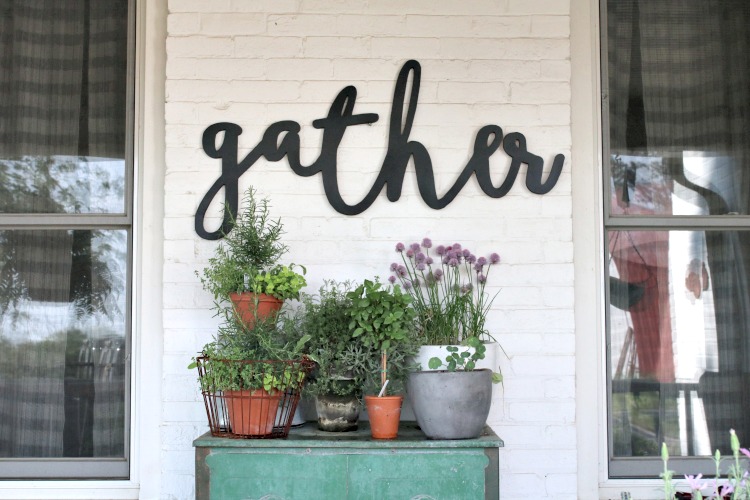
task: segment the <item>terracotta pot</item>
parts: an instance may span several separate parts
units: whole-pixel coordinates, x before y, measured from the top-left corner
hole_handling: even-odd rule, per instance
[[[403,398],[403,396],[385,396],[381,397],[373,396],[365,396],[365,402],[370,422],[372,438],[377,439],[394,439],[397,437]]]
[[[251,292],[244,292],[242,293],[230,293],[230,299],[233,304],[235,312],[240,319],[248,328],[252,329],[255,324],[256,318],[261,320],[275,317],[278,312],[283,305],[283,301],[269,295],[263,294],[255,294]],[[256,299],[257,301],[257,311],[256,308]]]
[[[224,391],[230,428],[233,434],[249,436],[262,436],[272,434],[282,393],[275,390],[270,393],[261,388],[256,390]]]

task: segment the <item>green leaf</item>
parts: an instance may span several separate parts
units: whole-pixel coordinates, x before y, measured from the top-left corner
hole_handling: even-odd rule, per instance
[[[449,352],[456,352],[458,351],[458,347],[454,346],[447,346],[446,349]]]
[[[442,364],[441,359],[437,357],[433,357],[429,359],[428,363],[428,367],[433,370],[439,368]]]
[[[493,372],[492,377],[492,382],[496,384],[499,383],[501,383],[503,380],[503,376],[501,373]]]
[[[352,334],[352,337],[357,337],[363,334],[364,333],[364,329],[361,327],[357,328],[356,328]]]

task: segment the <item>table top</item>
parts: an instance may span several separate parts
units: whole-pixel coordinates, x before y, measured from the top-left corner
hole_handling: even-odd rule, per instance
[[[455,448],[499,448],[504,446],[503,441],[486,425],[481,436],[475,439],[443,440],[428,439],[414,422],[401,422],[397,439],[391,440],[378,440],[371,438],[369,421],[360,421],[356,431],[342,432],[329,432],[318,430],[316,422],[309,422],[291,429],[288,437],[272,439],[242,439],[222,437],[214,437],[208,432],[194,440],[193,447],[252,448],[367,448],[373,449],[418,448]]]

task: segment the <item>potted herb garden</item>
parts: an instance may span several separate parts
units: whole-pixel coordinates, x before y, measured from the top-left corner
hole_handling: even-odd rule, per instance
[[[305,280],[303,276],[293,271],[293,266],[278,265],[278,259],[288,250],[280,241],[282,226],[280,221],[270,219],[267,199],[256,202],[254,189],[246,192],[242,209],[234,220],[235,226],[218,246],[200,277],[203,287],[214,295],[214,308],[222,321],[214,340],[206,344],[192,366],[198,367],[200,383],[212,435],[236,437],[282,437],[288,434],[304,381],[313,363],[303,356],[303,348],[309,337],[300,335],[298,329],[279,312],[281,300],[298,297]],[[266,303],[265,293],[278,302],[268,312],[255,307]],[[254,306],[245,310],[244,305]]]
[[[352,301],[349,309],[350,321],[349,325],[353,341],[364,350],[365,394],[365,402],[369,418],[373,439],[393,439],[397,436],[403,398],[402,392],[405,379],[414,368],[412,359],[418,348],[414,334],[414,310],[411,306],[411,297],[402,291],[400,286],[384,287],[376,281],[367,280],[346,296]],[[388,396],[389,392],[397,395]]]
[[[400,242],[395,248],[402,258],[402,263],[391,264],[391,283],[399,282],[411,297],[416,316],[421,355],[417,359],[422,369],[409,377],[407,388],[417,422],[428,437],[444,439],[475,438],[483,431],[492,401],[492,383],[502,382],[501,372],[495,372],[494,355],[496,344],[485,327],[486,317],[494,298],[489,297],[485,290],[490,269],[501,260],[495,252],[487,258],[477,256],[459,244],[433,246],[429,238],[424,238],[421,243],[413,243],[408,248]],[[482,364],[489,350],[492,355],[492,365]]]

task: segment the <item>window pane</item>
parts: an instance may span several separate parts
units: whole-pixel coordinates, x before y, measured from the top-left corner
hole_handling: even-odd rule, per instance
[[[607,100],[609,127],[609,158],[606,167],[611,173],[610,206],[612,215],[668,215],[681,213],[675,201],[699,208],[699,215],[750,214],[750,142],[747,137],[750,120],[750,60],[747,56],[750,51],[750,2],[742,0],[607,0]]]
[[[608,311],[611,438],[613,458],[659,456],[661,442],[667,442],[672,457],[711,455],[716,448],[729,455],[729,429],[736,429],[741,440],[750,440],[750,350],[750,231],[680,231],[638,230],[608,232],[609,256],[609,306]]]
[[[91,1],[77,0],[62,2],[47,0],[28,2],[0,0],[0,187],[0,213],[123,213],[125,205],[124,183],[126,150],[128,11],[128,0]],[[112,199],[102,204],[104,197]]]
[[[63,213],[67,214],[84,213],[125,214],[125,159],[99,158],[80,156],[57,156],[25,156],[14,160],[8,159],[0,159],[0,213]]]
[[[0,232],[0,458],[117,457],[124,457],[126,452],[127,342],[126,328],[127,232],[123,230],[16,230]]]

